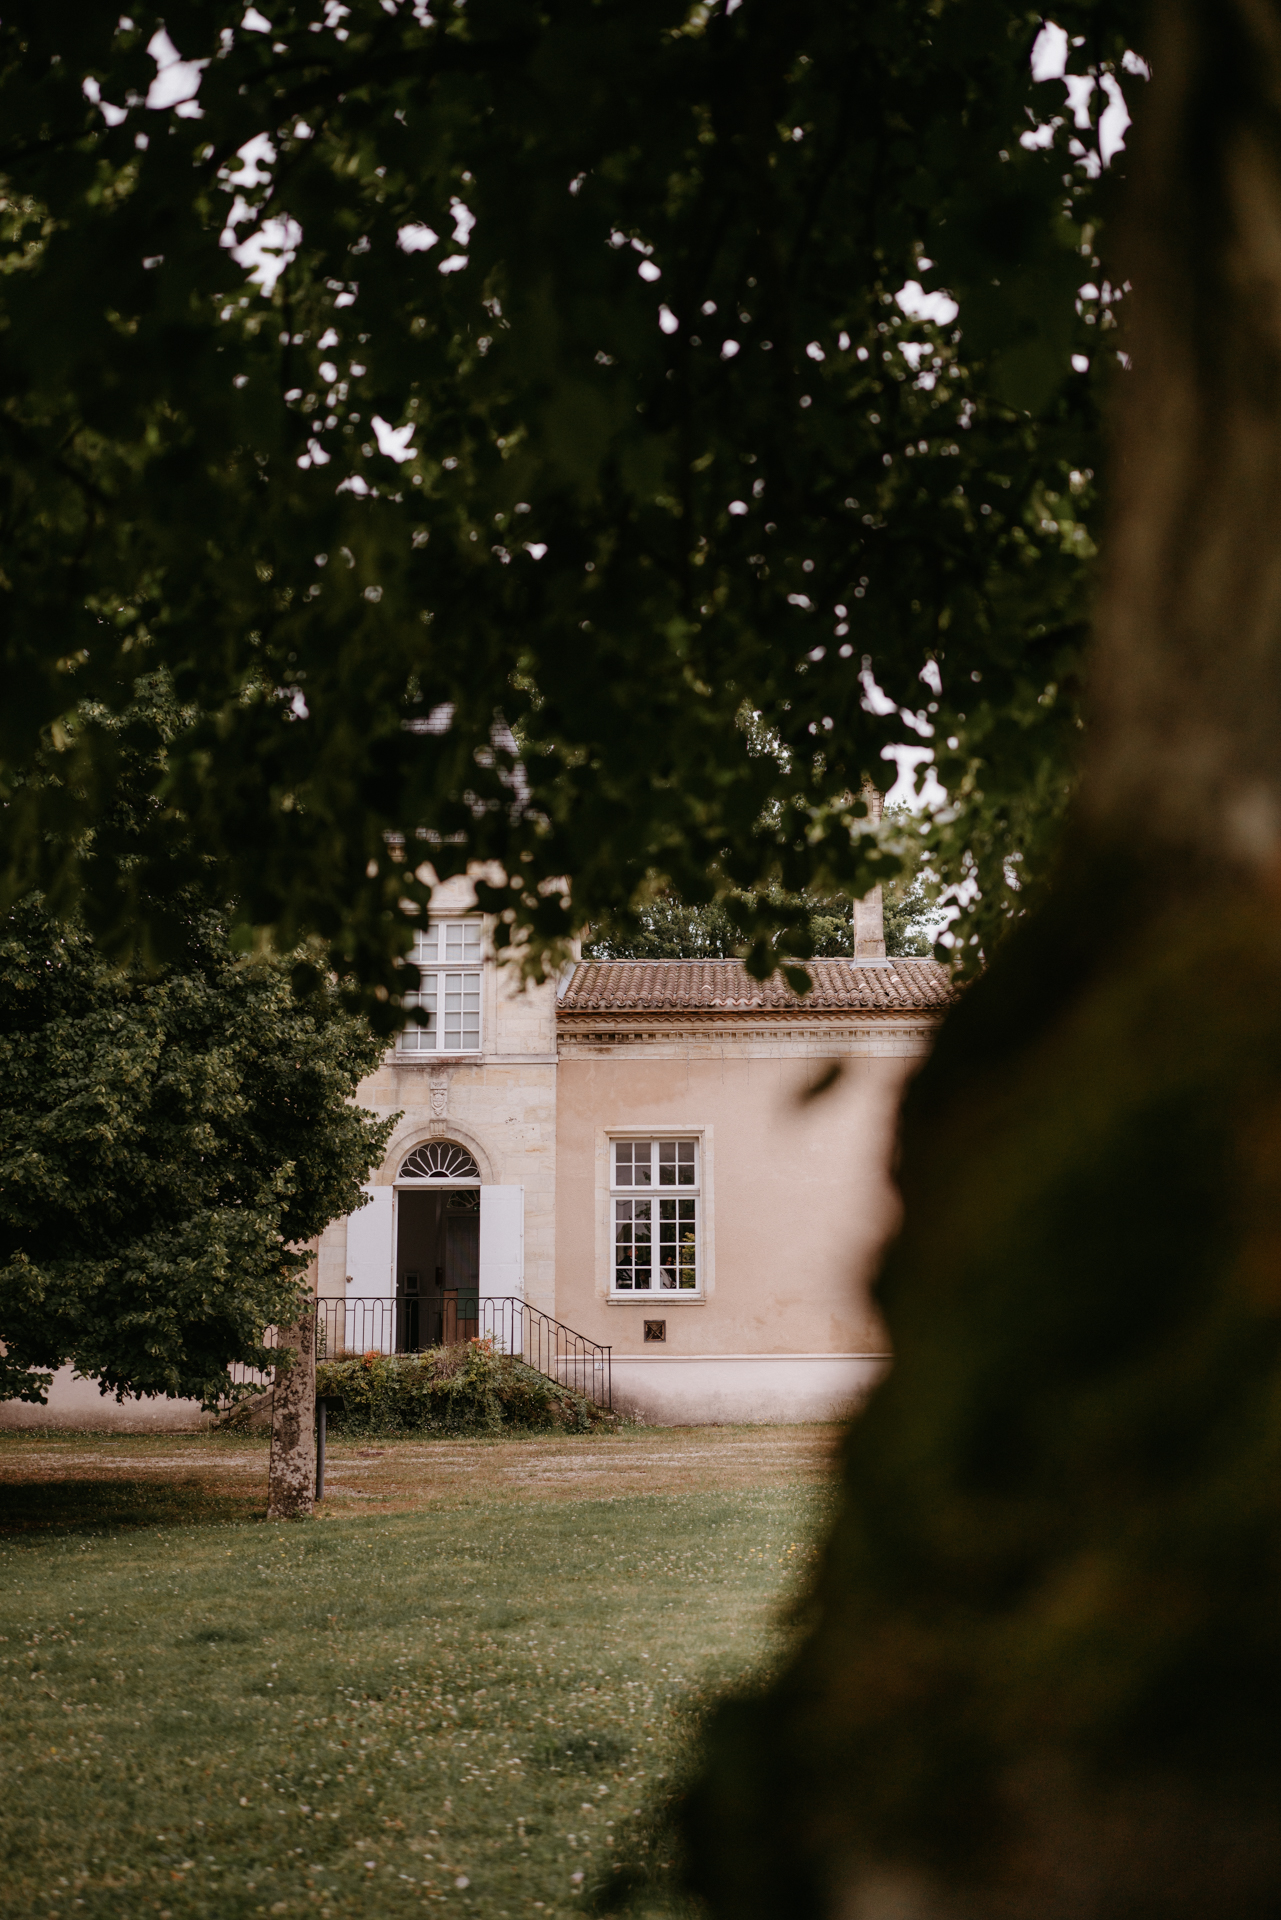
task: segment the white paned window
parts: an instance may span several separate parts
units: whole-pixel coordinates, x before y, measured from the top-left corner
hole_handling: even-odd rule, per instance
[[[481,1044],[481,1003],[483,944],[480,917],[438,921],[416,936],[412,958],[422,974],[419,992],[405,996],[406,1007],[416,1007],[427,1015],[426,1025],[411,1021],[402,1032],[398,1043],[401,1053],[428,1054],[479,1052]]]
[[[698,1292],[700,1281],[699,1248],[700,1216],[700,1155],[698,1142],[688,1139],[619,1139],[611,1147],[611,1204],[613,1247],[612,1291],[615,1295],[644,1296],[660,1293]]]

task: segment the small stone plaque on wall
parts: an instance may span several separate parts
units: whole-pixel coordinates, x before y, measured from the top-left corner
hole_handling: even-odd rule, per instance
[[[644,1323],[644,1332],[643,1337],[645,1343],[666,1341],[666,1321],[658,1319],[646,1319]]]

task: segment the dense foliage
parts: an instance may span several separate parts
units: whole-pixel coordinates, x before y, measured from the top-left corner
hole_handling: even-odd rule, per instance
[[[725,902],[692,907],[666,894],[637,905],[620,931],[590,938],[583,945],[584,959],[710,959],[737,956],[745,950],[744,932]],[[883,907],[887,956],[927,956],[933,951],[929,932],[937,923],[938,905],[929,898],[919,875],[887,882],[883,888]],[[803,900],[808,912],[789,945],[789,953],[818,957],[853,956],[853,902],[845,897],[806,894]]]
[[[914,878],[909,882],[889,882],[883,890],[883,908],[886,952],[889,957],[928,957],[933,951],[933,936],[937,926],[937,904],[929,899],[919,878]]]
[[[116,1394],[191,1396],[211,1403],[227,1390],[229,1363],[271,1364],[260,1343],[264,1326],[292,1321],[309,1238],[360,1203],[360,1183],[379,1158],[391,1127],[350,1103],[359,1080],[376,1064],[380,1050],[363,1019],[342,1010],[332,988],[297,1002],[286,963],[238,958],[228,949],[226,921],[210,906],[191,909],[181,960],[159,972],[109,965],[80,923],[54,920],[38,898],[28,898],[0,921],[0,1396],[41,1399],[49,1376],[29,1372],[69,1362]]]
[[[1074,114],[1028,68],[1039,13],[1008,0],[891,0],[858,9],[802,0],[692,6],[684,0],[471,0],[434,16],[405,0],[182,0],[115,13],[15,1],[0,23],[3,573],[0,624],[7,692],[0,757],[19,774],[42,737],[65,757],[60,786],[12,789],[2,832],[10,888],[76,889],[93,930],[119,951],[150,924],[146,872],[83,857],[67,821],[92,823],[114,778],[114,743],[92,712],[120,712],[139,671],[166,668],[190,718],[155,776],[175,829],[226,862],[246,929],[270,927],[283,950],[303,931],[381,996],[373,1010],[389,1024],[424,856],[440,874],[491,857],[511,879],[481,892],[537,957],[580,926],[624,913],[658,881],[696,904],[732,887],[753,897],[750,965],[771,966],[806,888],[855,894],[894,870],[853,799],[907,725],[931,743],[950,799],[929,848],[942,880],[978,880],[967,938],[990,938],[1024,883],[1042,871],[1068,786],[1095,508],[1108,289],[1087,289],[1107,193],[1096,150],[1101,91]],[[1129,4],[1070,0],[1071,68],[1120,83]]]
[[[390,1355],[375,1352],[317,1363],[316,1393],[331,1403],[330,1423],[335,1434],[387,1436],[415,1432],[482,1433],[516,1429],[588,1431],[617,1424],[614,1416],[579,1393],[496,1348],[490,1340],[473,1340],[416,1354]]]

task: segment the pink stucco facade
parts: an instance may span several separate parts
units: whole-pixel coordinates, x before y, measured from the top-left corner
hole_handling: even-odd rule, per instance
[[[556,1241],[556,1297],[558,1317],[611,1349],[617,1398],[653,1419],[685,1421],[822,1418],[842,1411],[884,1371],[888,1346],[870,1294],[876,1260],[898,1217],[891,1165],[898,1107],[907,1078],[926,1051],[931,1026],[917,1010],[852,1018],[849,1006],[803,1013],[698,1007],[659,1011],[617,1003],[586,1013],[563,1010],[558,1023]],[[697,1145],[698,1267],[696,1287],[621,1296],[615,1284],[613,1144],[628,1139],[692,1139]]]
[[[907,1060],[891,1057],[840,1060],[841,1078],[817,1097],[808,1092],[829,1070],[834,1058],[732,1048],[683,1047],[671,1042],[602,1059],[572,1052],[558,1068],[557,1316],[623,1354],[643,1348],[643,1318],[661,1311],[668,1314],[667,1345],[682,1354],[880,1352],[885,1348],[866,1285],[874,1258],[895,1217],[887,1161]],[[626,1300],[610,1295],[609,1144],[619,1134],[696,1136],[701,1147],[699,1290],[692,1296]]]

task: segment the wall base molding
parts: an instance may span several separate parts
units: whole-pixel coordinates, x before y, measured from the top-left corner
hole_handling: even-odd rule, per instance
[[[618,1355],[611,1356],[614,1406],[656,1425],[737,1424],[793,1424],[840,1419],[852,1412],[887,1373],[891,1360],[883,1354],[824,1354]]]
[[[193,1431],[210,1426],[215,1416],[205,1412],[197,1400],[164,1398],[115,1400],[114,1395],[101,1395],[97,1380],[77,1378],[71,1366],[56,1369],[45,1406],[15,1400],[0,1402],[0,1430],[66,1429],[79,1432],[103,1431],[135,1433]]]
[[[841,1419],[854,1410],[887,1372],[891,1361],[884,1354],[615,1354],[612,1359],[613,1398],[617,1410],[637,1414],[652,1425],[743,1424],[790,1424]],[[57,1370],[46,1407],[15,1401],[0,1403],[0,1429],[67,1429],[79,1431],[150,1432],[198,1430],[211,1424],[212,1417],[191,1400],[116,1401],[99,1393],[96,1381],[75,1379],[70,1367]]]

